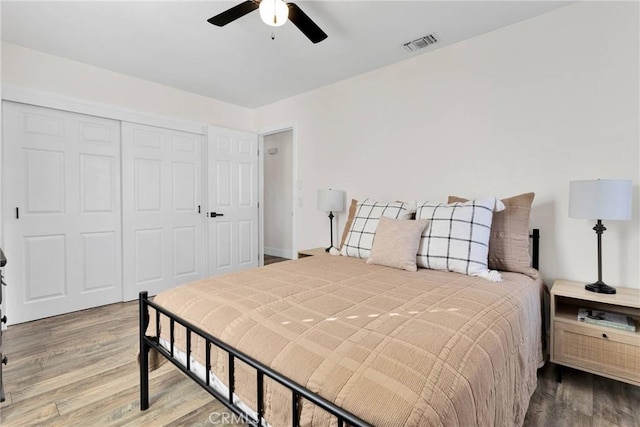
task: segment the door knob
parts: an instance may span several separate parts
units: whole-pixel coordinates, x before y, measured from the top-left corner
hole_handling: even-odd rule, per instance
[[[210,215],[211,218],[219,217],[220,216],[224,216],[224,214],[213,212],[211,212]]]

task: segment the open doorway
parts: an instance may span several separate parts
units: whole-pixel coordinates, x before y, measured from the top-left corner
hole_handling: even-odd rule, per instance
[[[289,129],[263,135],[263,216],[262,234],[264,245],[264,266],[272,263],[295,258],[294,252],[294,152],[293,129]]]

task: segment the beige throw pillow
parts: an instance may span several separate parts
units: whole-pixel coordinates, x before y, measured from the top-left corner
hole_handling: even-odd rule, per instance
[[[374,264],[387,266],[402,269],[413,272],[417,271],[416,258],[422,233],[428,224],[429,220],[401,220],[384,217],[380,217],[376,230],[374,239],[370,255],[366,262],[369,264]]]
[[[353,220],[356,214],[357,206],[357,200],[352,199],[348,213],[348,217],[343,230],[341,238],[341,243],[339,249],[343,247],[349,231],[350,231],[352,226]]]
[[[532,270],[529,249],[529,220],[531,208],[535,193],[526,193],[501,200],[505,206],[505,210],[494,213],[489,244],[488,267],[494,270],[516,272],[530,275]],[[467,200],[456,196],[449,196],[448,203],[463,202]]]

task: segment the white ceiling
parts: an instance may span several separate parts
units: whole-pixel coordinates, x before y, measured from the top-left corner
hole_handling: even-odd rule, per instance
[[[275,40],[271,40],[272,28],[262,23],[257,10],[222,28],[208,24],[207,19],[241,2],[237,1],[12,1],[2,0],[2,39],[9,42],[246,107],[254,108],[433,50],[564,6],[568,2],[546,1],[323,1],[297,0],[297,4],[329,35],[325,41],[314,45],[290,22],[275,30]],[[435,45],[410,54],[402,44],[431,33],[435,33],[440,41]]]

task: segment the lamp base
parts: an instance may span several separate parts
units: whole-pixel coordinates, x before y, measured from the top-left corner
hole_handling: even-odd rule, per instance
[[[594,283],[585,285],[585,290],[597,293],[610,294],[616,294],[616,289],[612,287],[607,285],[603,282],[599,281]]]

